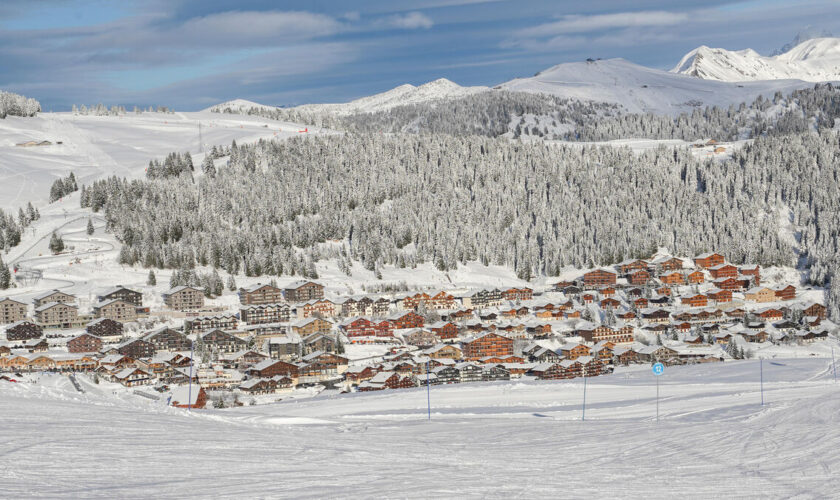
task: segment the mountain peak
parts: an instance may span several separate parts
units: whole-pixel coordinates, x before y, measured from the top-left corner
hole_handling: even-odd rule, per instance
[[[725,49],[701,46],[687,53],[670,72],[677,73],[704,79],[734,82],[749,81],[790,79],[817,82],[840,80],[840,39],[824,37],[806,39],[785,52],[771,57],[762,56],[752,49],[733,51]]]

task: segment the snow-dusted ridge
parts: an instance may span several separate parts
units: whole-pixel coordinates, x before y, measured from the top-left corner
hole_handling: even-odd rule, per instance
[[[671,72],[709,80],[715,80],[727,82],[739,82],[763,80],[795,79],[811,82],[840,81],[840,38],[814,38],[800,43],[784,53],[769,57],[763,56],[751,49],[732,51],[724,49],[701,46],[686,54]]]

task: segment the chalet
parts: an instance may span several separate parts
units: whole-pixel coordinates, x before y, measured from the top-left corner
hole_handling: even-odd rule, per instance
[[[30,353],[34,353],[45,352],[49,349],[49,345],[46,339],[31,339],[24,342],[23,347],[25,349]]]
[[[129,322],[137,320],[137,306],[121,299],[107,299],[92,306],[93,311],[95,318],[106,318],[122,322]]]
[[[613,298],[605,298],[600,301],[600,305],[601,309],[606,310],[612,310],[618,308],[621,304],[619,301]]]
[[[485,366],[482,369],[482,381],[495,381],[510,380],[511,375],[510,371],[501,364],[497,364],[499,365]]]
[[[657,278],[664,284],[671,285],[683,285],[686,283],[686,279],[684,275],[678,271],[674,271],[666,274],[661,275]]]
[[[161,351],[163,350],[172,352],[179,351],[190,351],[192,343],[186,335],[170,328],[163,327],[146,333],[141,339],[153,345],[156,351]]]
[[[560,347],[558,350],[562,357],[568,359],[573,360],[578,358],[582,356],[589,356],[591,353],[591,348],[583,344],[573,343],[567,343]]]
[[[641,312],[641,318],[644,323],[669,323],[670,314],[667,310],[661,309],[654,309],[652,310],[646,310]]]
[[[6,339],[10,341],[20,341],[38,338],[41,338],[43,334],[43,330],[41,326],[30,321],[23,320],[14,323],[8,326],[5,331]]]
[[[754,311],[755,316],[759,317],[766,321],[775,321],[780,320],[784,317],[784,313],[780,309],[772,308],[767,308]]]
[[[78,308],[74,305],[67,304],[62,302],[49,302],[43,304],[35,309],[35,319],[43,328],[71,328],[78,323]]]
[[[184,328],[186,332],[191,332],[200,333],[215,329],[230,330],[234,330],[239,326],[239,321],[237,317],[231,314],[221,314],[219,315],[203,316],[185,320],[184,323]]]
[[[529,301],[533,299],[533,290],[529,288],[525,287],[526,288],[511,288],[501,291],[502,299],[512,301]]]
[[[613,354],[616,344],[608,341],[602,341],[593,346],[592,351],[592,355],[603,363],[608,364],[612,363],[613,359]]]
[[[247,287],[238,288],[238,296],[241,304],[246,306],[257,305],[277,304],[285,301],[284,297],[283,290],[271,284],[262,284],[258,283]]]
[[[426,304],[426,308],[432,310],[451,310],[457,308],[458,302],[454,296],[444,291],[441,291],[429,298]]]
[[[86,333],[73,338],[67,342],[67,348],[69,353],[80,353],[97,352],[102,348],[102,338]]]
[[[696,270],[686,274],[685,281],[690,284],[700,284],[705,282],[705,275],[700,270]]]
[[[53,302],[71,304],[76,302],[76,297],[55,289],[38,295],[33,298],[34,307],[38,308],[42,306]]]
[[[680,299],[682,304],[688,307],[707,307],[708,300],[706,296],[702,294],[693,294],[695,295],[681,297]]]
[[[201,409],[205,408],[207,400],[207,396],[203,387],[199,386],[180,386],[172,389],[171,395],[169,399],[169,404],[174,407],[180,408]]]
[[[614,358],[615,363],[623,365],[627,365],[638,362],[638,353],[634,350],[632,348],[619,346],[615,348],[613,352]]]
[[[172,309],[181,311],[199,309],[203,307],[204,303],[204,291],[201,287],[181,286],[177,286],[162,294],[165,305]]]
[[[302,344],[303,346],[304,354],[309,354],[316,351],[331,352],[337,351],[340,344],[335,335],[320,333],[311,334],[303,338]]]
[[[419,292],[412,295],[406,295],[399,298],[396,301],[398,308],[402,310],[411,310],[415,311],[422,307],[424,308],[428,307],[431,296],[424,292]]]
[[[96,297],[97,302],[105,302],[113,300],[118,300],[135,306],[135,308],[143,306],[143,296],[141,292],[135,291],[124,287],[118,284],[115,288],[106,291]]]
[[[739,273],[738,267],[730,264],[721,264],[708,268],[708,270],[713,279],[728,278],[737,278]]]
[[[246,372],[250,377],[265,378],[269,378],[280,375],[289,377],[294,380],[299,377],[300,365],[296,363],[289,362],[281,360],[267,359],[250,367]]]
[[[791,285],[782,286],[778,286],[773,289],[775,294],[775,300],[783,300],[785,301],[794,299],[796,295],[796,286]]]
[[[11,352],[11,348],[7,345],[0,345],[0,358],[6,357],[10,356]]]
[[[242,392],[253,395],[275,393],[277,390],[277,380],[274,378],[254,378],[245,381],[237,387]]]
[[[427,349],[422,352],[431,359],[443,359],[460,360],[463,356],[461,349],[451,344],[442,344]]]
[[[291,311],[290,306],[286,303],[272,303],[268,304],[253,304],[240,307],[240,319],[247,324],[251,325],[256,324],[264,324],[284,322],[288,322],[291,317]]]
[[[825,320],[827,316],[827,310],[825,306],[819,303],[814,302],[806,304],[806,306],[803,310],[804,315],[807,316],[816,317],[821,320]]]
[[[88,323],[85,328],[86,332],[92,335],[103,338],[121,338],[123,331],[123,323],[107,318],[99,318]]]
[[[493,333],[487,333],[468,341],[462,342],[462,350],[464,359],[469,360],[477,360],[487,356],[504,356],[513,354],[513,339],[508,337]]]
[[[302,342],[300,338],[296,336],[282,337],[274,337],[269,339],[268,346],[269,356],[273,359],[293,360],[299,358],[303,352]]]
[[[573,373],[580,373],[581,367],[579,361],[566,359],[561,361],[547,362],[538,364],[530,369],[529,373],[533,375],[540,380],[557,380],[573,378]]]
[[[717,253],[704,253],[695,257],[694,262],[698,267],[707,269],[724,264],[725,260],[723,256]]]
[[[637,317],[636,313],[630,310],[626,310],[617,314],[616,315],[617,318],[622,320],[625,321],[629,321],[635,319]]]
[[[339,324],[339,328],[348,338],[361,337],[376,336],[377,332],[372,321],[366,318],[361,317],[359,318],[351,318]]]
[[[484,308],[500,306],[503,302],[501,290],[496,289],[490,290],[478,290],[461,297],[462,305],[466,308],[482,309]]]
[[[300,319],[311,317],[317,317],[332,318],[338,315],[339,309],[335,303],[327,299],[313,299],[296,306],[297,317]]]
[[[218,352],[231,353],[239,351],[247,348],[248,342],[230,333],[218,329],[214,329],[209,332],[205,333],[201,336],[202,341],[205,345]]]
[[[616,265],[617,270],[622,274],[630,274],[637,271],[646,271],[650,268],[650,264],[643,260],[637,260],[630,259],[622,262]]]
[[[299,281],[289,285],[283,289],[283,294],[286,301],[291,302],[304,302],[312,300],[318,300],[324,298],[324,286],[318,283],[310,281]]]
[[[692,327],[691,323],[687,322],[682,322],[675,325],[674,324],[674,328],[677,332],[682,333],[686,333],[690,331]]]
[[[640,270],[631,273],[627,275],[627,279],[629,284],[636,285],[644,285],[648,283],[651,279],[651,274],[646,270]]]
[[[678,352],[671,348],[664,346],[659,346],[655,345],[653,346],[646,346],[637,350],[637,359],[641,362],[662,362],[667,364],[672,362],[678,358]]]
[[[250,350],[245,350],[234,353],[220,355],[219,359],[225,367],[241,369],[252,366],[265,360],[269,357],[265,354]]]
[[[415,329],[407,333],[403,334],[403,339],[406,344],[416,346],[423,348],[431,347],[437,343],[439,339],[433,332],[421,329]]]
[[[589,342],[598,343],[607,341],[616,344],[631,343],[635,341],[632,326],[622,326],[614,329],[606,325],[599,325],[591,329],[586,329],[576,330],[575,333]]]
[[[753,331],[749,330],[744,330],[739,332],[747,342],[754,343],[762,343],[767,341],[768,337],[768,332],[764,330]]]
[[[307,376],[332,377],[344,373],[348,366],[348,359],[338,355],[321,351],[315,351],[303,357],[299,372],[301,376]]]
[[[766,302],[772,302],[776,300],[776,294],[774,290],[766,287],[755,287],[745,292],[744,296],[747,301],[757,302],[761,303]]]
[[[482,381],[483,370],[481,366],[468,362],[457,363],[456,368],[458,369],[460,378],[460,383],[478,382]]]
[[[678,271],[683,269],[684,264],[682,260],[678,258],[674,257],[668,257],[660,259],[654,261],[653,264],[659,267],[663,271]]]
[[[440,340],[448,340],[458,338],[458,328],[454,323],[450,322],[439,321],[427,326],[428,330],[435,334]]]
[[[149,385],[153,383],[154,379],[151,374],[138,368],[129,367],[119,371],[112,376],[113,381],[121,384],[127,387],[132,387],[142,385]]]
[[[118,353],[135,359],[144,358],[148,358],[154,356],[156,352],[155,345],[150,342],[143,339],[131,339],[119,344],[115,347]]]
[[[725,314],[729,317],[732,318],[742,318],[745,316],[746,312],[744,309],[740,308],[736,308],[728,310],[727,310]]]
[[[460,371],[454,366],[440,366],[432,370],[432,374],[435,375],[438,384],[447,384],[460,383]]]
[[[649,300],[644,297],[635,298],[632,302],[634,306],[638,309],[646,309],[649,305]]]
[[[28,308],[27,304],[15,300],[10,298],[0,299],[0,324],[4,324],[13,323],[24,320],[26,317]]]
[[[732,301],[732,290],[727,290],[713,289],[707,292],[707,296],[709,300],[716,304],[728,303]]]
[[[393,324],[395,329],[416,328],[422,328],[425,322],[424,318],[415,312],[409,311],[410,312],[397,313],[388,317],[388,320]]]
[[[615,286],[617,275],[613,272],[603,269],[597,269],[584,274],[581,278],[584,288],[591,289],[607,286]]]
[[[739,273],[744,276],[752,278],[753,284],[755,286],[759,286],[761,282],[760,275],[760,268],[759,264],[754,266],[743,266],[739,269]]]
[[[328,333],[332,330],[333,324],[328,320],[321,318],[309,317],[311,318],[301,319],[293,322],[289,325],[292,331],[302,337],[315,333]]]

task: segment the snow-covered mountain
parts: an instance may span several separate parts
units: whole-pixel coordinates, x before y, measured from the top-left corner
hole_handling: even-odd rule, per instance
[[[243,99],[233,99],[235,100],[226,101],[212,106],[203,110],[203,111],[218,112],[224,112],[227,110],[234,113],[239,113],[246,112],[250,109],[254,108],[261,109],[274,109],[274,107]]]
[[[347,103],[309,104],[292,108],[300,111],[316,113],[327,113],[339,115],[380,111],[403,105],[421,103],[445,98],[460,97],[489,90],[488,87],[479,86],[471,87],[463,87],[445,78],[441,78],[419,86],[407,84],[401,85],[385,92],[357,99]]]
[[[562,97],[620,104],[629,112],[645,112],[671,114],[689,111],[695,107],[711,105],[726,106],[754,100],[759,95],[771,96],[778,90],[784,93],[812,85],[806,82],[786,80],[734,83],[702,79],[641,66],[622,59],[608,59],[595,61],[568,63],[557,65],[528,78],[518,78],[495,87],[508,90],[552,94]]]
[[[764,80],[794,79],[812,82],[840,81],[840,38],[814,38],[800,43],[784,53],[769,57],[763,56],[751,49],[737,51],[701,46],[686,54],[672,72],[708,80],[716,80],[730,82],[738,82]]]

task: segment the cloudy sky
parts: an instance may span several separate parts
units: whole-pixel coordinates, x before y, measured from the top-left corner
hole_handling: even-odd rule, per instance
[[[311,0],[307,2],[240,0],[233,2],[209,0],[76,0],[1,0],[0,11],[0,88],[39,98],[45,109],[62,110],[76,104],[166,105],[183,110],[196,110],[227,99],[243,98],[274,105],[344,101],[392,88],[403,83],[420,84],[443,76],[463,85],[491,85],[534,73],[551,65],[594,57],[620,57],[648,66],[669,70],[684,53],[702,44],[730,49],[752,48],[766,55],[790,41],[799,31],[809,29],[840,34],[840,3],[836,0],[707,0],[702,2],[683,0],[597,0],[588,2],[557,0]]]

